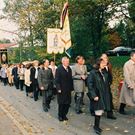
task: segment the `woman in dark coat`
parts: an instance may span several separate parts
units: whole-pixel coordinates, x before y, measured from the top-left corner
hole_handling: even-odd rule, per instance
[[[110,111],[107,111],[107,118],[112,119],[116,120],[115,119],[117,118],[113,115],[113,108],[114,110],[113,102],[113,98],[111,90],[111,86],[113,78],[112,75],[112,66],[110,62],[109,63],[109,59],[107,55],[106,54],[102,54],[101,57],[101,59],[103,59],[106,65],[104,69],[103,70],[105,74],[106,72],[106,78],[108,79],[105,79],[109,81],[108,82],[109,87],[108,85],[109,89],[109,94],[111,107]]]
[[[95,131],[97,134],[101,134],[102,130],[103,129],[100,129],[99,125],[100,121],[100,117],[101,117],[104,111],[110,111],[111,107],[111,103],[109,102],[108,102],[110,98],[109,90],[109,86],[108,81],[106,76],[108,75],[102,70],[105,68],[105,61],[104,63],[103,59],[98,59],[95,65],[93,70],[90,73],[88,77],[88,91],[89,97],[90,97],[94,108],[93,108],[95,112],[95,120],[94,127],[93,127]]]
[[[62,60],[62,65],[57,68],[56,73],[55,79],[56,81],[57,96],[58,100],[58,115],[59,121],[68,120],[66,116],[68,112],[71,102],[71,91],[73,90],[73,86],[72,73],[71,68],[69,66],[69,59],[67,57],[63,57]]]

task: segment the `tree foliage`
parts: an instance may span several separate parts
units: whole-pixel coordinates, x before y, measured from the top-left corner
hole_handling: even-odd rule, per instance
[[[8,39],[3,38],[5,39],[0,40],[0,43],[10,43],[12,42]]]
[[[69,4],[69,14],[71,30],[72,42],[73,58],[77,55],[82,55],[87,58],[92,55],[96,58],[97,57],[108,49],[112,47],[110,44],[110,40],[113,47],[120,45],[124,45],[124,46],[132,44],[132,47],[135,41],[135,29],[134,25],[135,21],[135,2],[131,0],[74,0],[68,0]],[[32,47],[36,45],[44,46],[46,50],[46,31],[48,27],[59,27],[60,14],[64,4],[66,0],[19,0],[21,1],[15,0],[11,1],[9,0],[5,0],[6,5],[4,10],[9,19],[11,19],[16,22],[19,26],[21,32],[25,33],[23,45],[30,46]],[[119,23],[113,29],[114,33],[110,33],[110,27],[109,25],[111,20],[115,20],[116,19],[123,20]],[[37,53],[43,53],[34,49],[33,50],[35,55],[37,56]]]

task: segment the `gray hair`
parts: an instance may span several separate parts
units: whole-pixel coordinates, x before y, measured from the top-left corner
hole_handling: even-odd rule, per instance
[[[65,56],[63,57],[62,57],[61,61],[63,64],[63,61],[68,59],[69,61],[69,58]]]

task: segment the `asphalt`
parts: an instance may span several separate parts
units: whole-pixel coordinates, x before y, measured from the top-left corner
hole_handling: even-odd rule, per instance
[[[88,105],[89,107],[89,101],[87,97],[85,95],[85,101],[84,99],[85,104],[83,108],[84,113],[80,115],[77,115],[74,110],[74,103],[73,101],[68,115],[69,121],[67,122],[59,122],[57,118],[57,102],[56,97],[51,103],[51,108],[48,113],[44,112],[42,108],[42,97],[39,97],[39,100],[36,102],[31,98],[25,96],[25,91],[16,90],[14,87],[4,86],[0,82],[0,126],[0,135],[22,135],[20,134],[27,135],[95,135],[95,134],[93,130],[93,123],[94,119],[95,118],[90,115]],[[106,113],[101,119],[101,126],[103,130],[103,135],[134,135],[135,133],[135,108],[131,108],[127,108],[128,115],[125,116],[121,115],[115,109],[115,115],[117,118],[117,120],[110,120],[106,118]],[[5,127],[9,130],[6,133]]]
[[[8,134],[13,135],[23,135],[21,131],[20,130],[11,119],[7,116],[6,112],[4,112],[0,107],[0,135],[10,135]]]

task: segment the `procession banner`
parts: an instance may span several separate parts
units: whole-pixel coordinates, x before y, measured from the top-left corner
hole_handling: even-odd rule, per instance
[[[62,41],[61,40],[61,29],[52,28],[48,28],[47,31],[47,52],[50,54],[55,53],[53,54],[62,53],[64,52],[64,46]]]
[[[64,5],[61,15],[60,24],[60,28],[62,29],[61,36],[61,41],[63,42],[65,50],[68,50],[71,46],[71,40],[70,27],[68,13],[68,3],[67,1]]]

